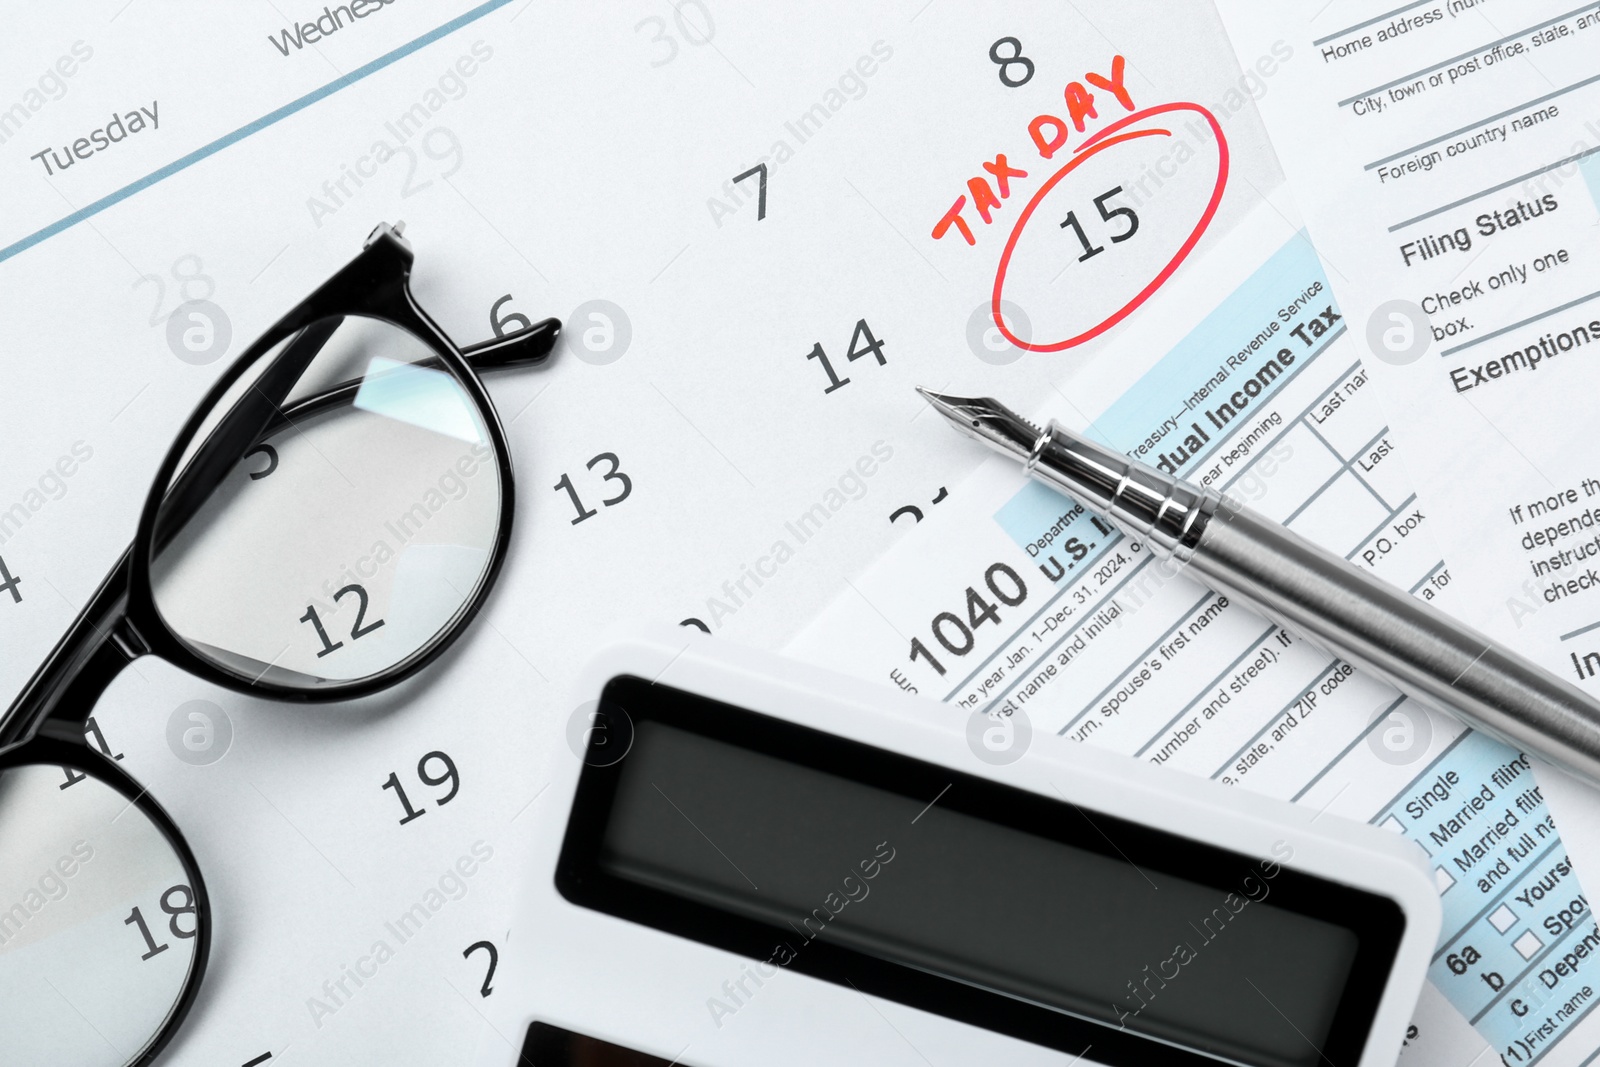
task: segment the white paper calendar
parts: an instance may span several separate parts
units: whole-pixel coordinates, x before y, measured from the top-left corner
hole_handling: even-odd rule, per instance
[[[1587,913],[1553,934],[1542,923],[1582,894],[1570,863],[1550,896],[1515,905],[1567,857],[1528,765],[1182,580],[1154,579],[1139,553],[949,432],[912,388],[987,395],[1094,432],[1139,457],[1235,493],[1401,586],[1457,611],[1451,563],[1362,362],[1363,351],[1289,193],[1255,106],[1307,55],[1287,37],[1237,57],[1210,5],[927,2],[766,6],[636,0],[573,8],[514,0],[209,6],[113,1],[13,11],[0,84],[0,290],[7,293],[5,462],[0,463],[0,690],[15,696],[129,543],[155,468],[201,395],[249,341],[356,254],[376,224],[405,220],[417,299],[462,346],[550,315],[563,319],[563,341],[548,365],[484,376],[509,438],[517,489],[513,542],[489,605],[444,659],[385,694],[327,707],[252,699],[208,685],[150,657],[131,665],[95,710],[92,740],[150,789],[190,841],[210,888],[216,939],[201,995],[163,1063],[455,1063],[494,1040],[495,968],[519,950],[511,907],[527,869],[520,845],[558,762],[576,760],[564,683],[617,621],[677,622],[961,703],[1011,700],[1043,728],[1405,832],[1453,879],[1438,980],[1420,1005],[1408,1059],[1454,1065],[1513,1040],[1515,991],[1457,991],[1441,977],[1466,956],[1514,990],[1594,936]],[[1582,1063],[1598,1042],[1575,966],[1540,1011],[1575,1005],[1527,1062]],[[1484,837],[1482,825],[1430,839],[1442,817],[1485,789],[1521,826],[1464,869],[1451,859]],[[185,761],[170,738],[196,702],[229,738],[210,762]],[[1504,848],[1530,848],[1480,890]],[[1501,931],[1498,903],[1522,915]]]

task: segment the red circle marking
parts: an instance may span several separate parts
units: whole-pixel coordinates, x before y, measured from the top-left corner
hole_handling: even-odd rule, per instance
[[[999,261],[991,302],[992,317],[1001,334],[1013,344],[1025,350],[1037,352],[1057,352],[1085,343],[1115,326],[1140,306],[1171,277],[1204,235],[1219,208],[1229,173],[1229,147],[1220,125],[1212,113],[1199,104],[1178,102],[1161,105],[1136,112],[1098,132],[1074,150],[1074,158],[1052,175],[1034,195],[1019,216]],[[1058,183],[1081,164],[1113,145],[1143,137],[1160,135],[1171,136],[1171,130],[1153,129],[1118,134],[1131,124],[1174,111],[1193,111],[1204,118],[1215,136],[1219,152],[1218,174],[1211,197],[1195,229],[1158,275],[1124,306],[1089,330],[1063,341],[1047,345],[1025,342],[1012,334],[1003,320],[1001,312],[1002,293],[1011,258],[1018,240],[1036,208]]]

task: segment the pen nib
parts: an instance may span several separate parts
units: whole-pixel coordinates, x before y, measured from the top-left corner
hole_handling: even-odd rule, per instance
[[[918,387],[918,391],[953,427],[1003,453],[1025,461],[1044,432],[992,398],[982,397],[974,398],[943,395]]]

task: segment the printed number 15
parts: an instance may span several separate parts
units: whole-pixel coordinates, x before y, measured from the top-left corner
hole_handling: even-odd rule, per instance
[[[1112,244],[1119,244],[1132,238],[1139,230],[1139,220],[1135,211],[1128,207],[1107,208],[1106,201],[1122,193],[1124,188],[1118,186],[1095,198],[1094,205],[1103,221],[1109,223],[1119,216],[1126,218],[1127,229],[1120,234],[1110,234]],[[1084,262],[1105,251],[1104,246],[1094,245],[1086,234],[1074,211],[1069,213],[1064,221],[1060,224],[1061,228],[1070,228],[1077,236],[1084,250],[1078,262]]]

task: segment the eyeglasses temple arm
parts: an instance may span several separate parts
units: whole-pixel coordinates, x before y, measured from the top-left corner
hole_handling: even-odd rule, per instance
[[[78,618],[0,718],[0,750],[31,736],[56,708],[70,703],[81,711],[61,720],[67,732],[81,734],[82,724],[109,683],[129,660],[144,651],[139,638],[123,625],[132,547],[122,554]],[[519,331],[463,348],[462,353],[476,372],[535,366],[547,360],[559,338],[561,322],[549,317]],[[163,507],[163,519],[157,528],[155,550],[158,554],[182,527],[208,495],[199,491],[195,463],[178,478]],[[283,408],[271,408],[265,428],[248,440],[253,443],[285,421],[349,399],[360,384],[353,380]],[[325,343],[330,331],[319,339],[303,335],[294,342],[310,350],[297,353],[298,375]],[[217,436],[235,415],[230,411],[201,448],[229,456]]]
[[[57,732],[46,723],[58,708],[66,708],[69,714],[59,717],[62,737],[81,740],[83,725],[101,695],[125,665],[144,651],[142,639],[126,625],[125,611],[131,549],[124,552],[69,629],[0,718],[0,750],[30,737],[45,723],[47,732]]]
[[[348,401],[360,385],[359,381],[348,381],[283,407],[280,402],[268,408],[264,422],[239,422],[237,428],[229,425],[233,412],[221,422],[201,448],[208,458],[227,457],[204,466],[195,461],[179,476],[163,504],[154,536],[153,554],[158,556],[193,516],[226,474],[253,446],[290,421]],[[518,331],[460,349],[470,367],[479,372],[535,366],[547,360],[559,339],[562,324],[558,318],[546,318]],[[310,337],[308,332],[295,340],[294,346],[308,345],[313,358],[326,342],[328,336]],[[289,382],[290,389],[311,359],[298,352],[296,377]],[[275,374],[286,361],[281,357],[268,373]],[[253,433],[243,434],[242,427],[256,425]],[[231,436],[226,444],[221,436],[226,430]],[[213,464],[221,469],[211,472]]]
[[[343,320],[330,317],[305,326],[216,424],[168,491],[156,519],[153,554],[157,556],[200,507],[273,421],[281,415],[283,400]]]
[[[131,548],[122,556],[73,625],[0,720],[0,746],[31,736],[63,701],[70,700],[80,723],[122,666],[145,651],[141,641],[124,626]],[[280,403],[338,326],[338,319],[312,323],[293,340],[218,423],[181,475],[176,479],[157,518],[155,537],[158,552],[195,512],[281,409]]]
[[[539,321],[521,330],[465,347],[460,350],[470,365],[478,372],[534,365],[544,362],[548,358],[559,338],[562,325],[559,319],[551,317]]]

